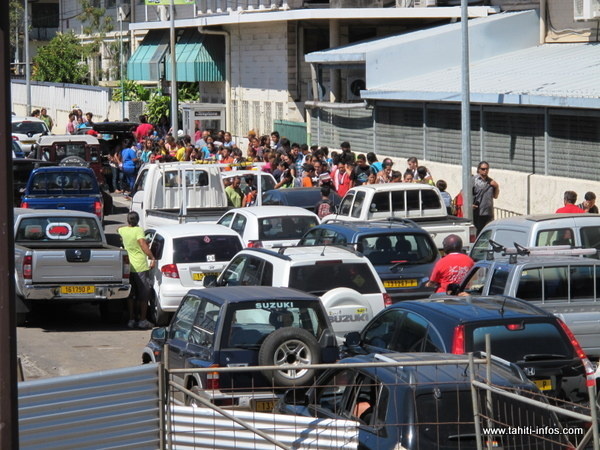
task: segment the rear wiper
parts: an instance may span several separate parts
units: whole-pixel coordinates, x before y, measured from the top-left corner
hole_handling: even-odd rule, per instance
[[[475,440],[477,437],[475,433],[462,433],[464,434],[452,435],[447,436],[448,439],[453,441],[460,440]]]
[[[528,354],[523,356],[523,360],[526,361],[536,361],[548,359],[566,359],[567,357],[566,355],[554,354]]]
[[[388,268],[390,269],[388,270],[393,270],[400,266],[401,265],[406,265],[410,264],[408,260],[400,260],[396,261],[390,261],[394,264]]]

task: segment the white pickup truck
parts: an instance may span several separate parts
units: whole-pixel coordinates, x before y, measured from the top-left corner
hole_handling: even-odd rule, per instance
[[[336,213],[323,217],[322,224],[333,220],[354,221],[360,221],[385,220],[393,217],[410,219],[416,223],[431,234],[438,248],[442,249],[442,241],[448,234],[456,234],[462,238],[463,244],[467,249],[475,241],[476,235],[475,227],[469,220],[448,215],[442,198],[437,188],[426,184],[412,183],[388,183],[384,184],[363,185],[350,189],[341,202]]]
[[[129,275],[130,267],[126,251],[107,244],[103,229],[97,216],[90,213],[68,210],[55,210],[14,208],[15,275],[17,302],[17,322],[22,325],[29,310],[37,304],[61,302],[68,303],[79,302],[98,303],[103,320],[111,322],[120,320],[124,310],[123,299],[127,298],[130,292]]]

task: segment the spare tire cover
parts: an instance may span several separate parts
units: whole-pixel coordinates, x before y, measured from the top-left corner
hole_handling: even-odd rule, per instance
[[[343,287],[330,290],[321,296],[321,300],[326,310],[337,338],[342,340],[346,334],[353,331],[361,331],[364,327],[373,317],[373,311],[371,306],[364,296],[355,290]]]

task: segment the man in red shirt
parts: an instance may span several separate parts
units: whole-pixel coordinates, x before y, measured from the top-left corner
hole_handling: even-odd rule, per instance
[[[585,213],[585,210],[582,209],[575,205],[577,198],[577,193],[573,191],[565,191],[564,196],[564,206],[556,210],[555,213]]]
[[[145,138],[152,134],[154,130],[154,126],[147,121],[147,115],[140,115],[139,117],[140,123],[137,127],[134,134],[138,142],[143,142]]]
[[[443,241],[443,249],[446,255],[436,263],[431,274],[430,279],[427,283],[427,287],[436,287],[436,293],[446,293],[448,285],[454,283],[461,283],[467,274],[470,268],[474,265],[474,261],[467,255],[461,252],[463,244],[462,240],[458,235],[450,234]]]

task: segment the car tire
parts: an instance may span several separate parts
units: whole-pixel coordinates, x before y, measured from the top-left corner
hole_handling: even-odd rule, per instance
[[[119,324],[122,322],[124,309],[124,302],[120,300],[107,300],[109,301],[102,302],[99,306],[101,318],[102,322],[109,324]]]
[[[276,330],[265,339],[259,351],[258,362],[260,366],[285,365],[292,365],[299,366],[310,364],[318,364],[321,359],[320,348],[316,339],[311,333],[303,329],[291,327],[287,327]],[[307,385],[311,383],[315,375],[315,369],[303,369],[288,370],[262,371],[263,375],[277,386],[288,387]]]
[[[152,296],[152,299],[150,303],[151,308],[150,309],[150,320],[157,326],[165,326],[169,324],[170,314],[162,309],[160,303],[160,301],[155,292]]]

